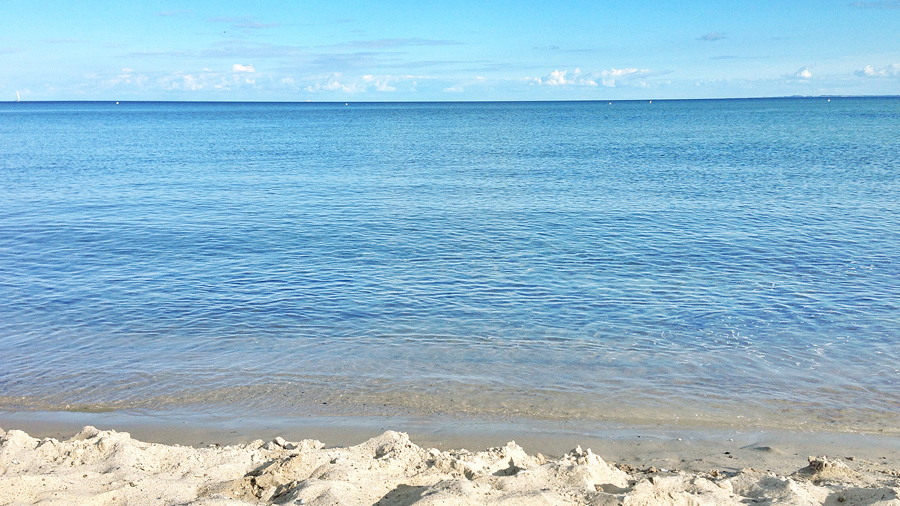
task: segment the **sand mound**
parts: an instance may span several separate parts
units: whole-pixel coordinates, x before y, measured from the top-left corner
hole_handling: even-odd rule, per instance
[[[809,458],[809,465],[786,477],[748,469],[735,473],[690,473],[616,468],[590,451],[577,448],[557,459],[529,455],[515,443],[479,452],[426,450],[412,443],[406,434],[390,431],[351,448],[328,448],[316,441],[287,442],[280,438],[270,442],[256,441],[236,446],[199,448],[153,444],[131,439],[130,434],[87,427],[67,441],[32,438],[22,431],[0,432],[0,505],[40,504],[45,505],[250,505],[267,504],[419,506],[456,505],[698,505],[703,504],[900,505],[900,486],[897,474],[865,475],[834,459]]]

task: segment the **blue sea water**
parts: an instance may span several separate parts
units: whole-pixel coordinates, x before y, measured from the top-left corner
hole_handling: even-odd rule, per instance
[[[238,103],[0,103],[0,410],[114,410],[143,413],[269,414],[273,416],[404,414],[635,423],[699,423],[876,430],[899,425],[900,398],[900,98],[812,98],[650,102],[306,104]]]

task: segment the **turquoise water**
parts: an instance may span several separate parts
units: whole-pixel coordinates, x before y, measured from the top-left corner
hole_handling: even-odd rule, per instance
[[[192,103],[0,103],[0,410],[112,409],[146,413],[270,414],[275,416],[404,414],[611,421],[704,421],[715,424],[813,425],[873,430],[898,426],[900,411],[900,98],[837,98],[573,103],[264,104]]]

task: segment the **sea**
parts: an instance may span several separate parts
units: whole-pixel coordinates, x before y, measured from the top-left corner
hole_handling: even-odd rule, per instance
[[[436,421],[469,419],[616,426],[665,424],[877,432],[900,428],[900,97],[822,97],[776,99],[457,103],[354,103],[28,102],[0,104],[0,412],[125,412],[141,416],[319,418],[411,417]]]

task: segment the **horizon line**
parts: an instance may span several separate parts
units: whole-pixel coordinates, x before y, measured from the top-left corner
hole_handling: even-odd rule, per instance
[[[831,95],[790,95],[706,98],[646,98],[624,99],[583,99],[539,100],[370,100],[355,101],[351,100],[295,100],[291,101],[279,100],[148,100],[98,99],[76,100],[34,100],[6,101],[5,103],[121,103],[198,103],[249,104],[253,103],[264,104],[375,104],[415,104],[438,103],[541,103],[614,102],[691,101],[765,100],[774,99],[811,99],[822,98],[826,99],[839,98],[847,99],[900,98],[900,94],[894,95]]]

